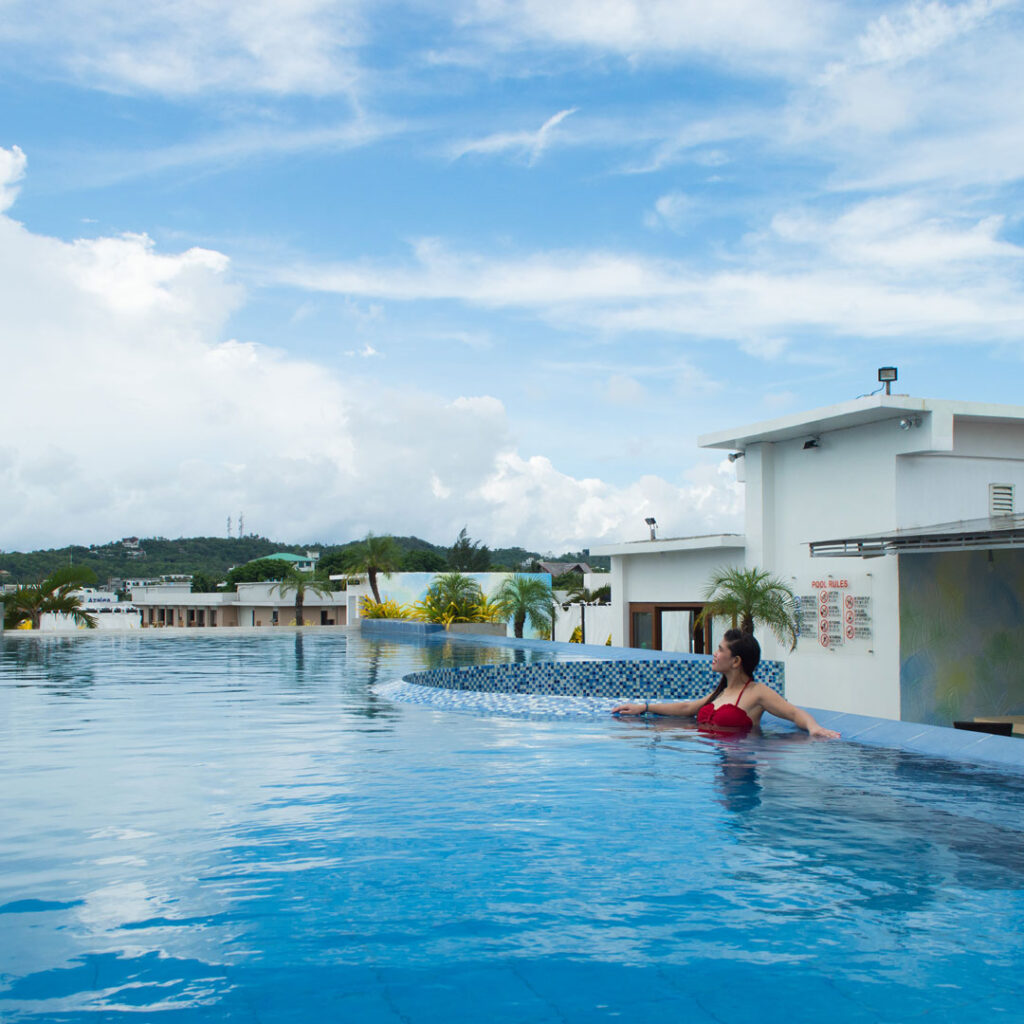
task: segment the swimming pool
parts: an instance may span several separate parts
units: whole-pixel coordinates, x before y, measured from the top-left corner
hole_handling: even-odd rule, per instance
[[[714,739],[677,723],[467,713],[394,702],[377,687],[442,660],[441,647],[366,641],[353,632],[255,635],[3,638],[0,681],[0,1020],[9,1021],[530,1021],[844,1022],[1020,1019],[1024,982],[1019,947],[1024,915],[1024,776],[846,743],[813,742],[784,728],[755,739]],[[447,656],[462,664],[515,653],[454,644]]]

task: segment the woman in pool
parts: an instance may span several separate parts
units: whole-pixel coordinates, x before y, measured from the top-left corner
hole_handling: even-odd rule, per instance
[[[712,657],[712,670],[722,674],[717,688],[705,697],[687,701],[656,703],[624,703],[613,709],[612,713],[622,715],[642,715],[648,713],[667,716],[696,716],[698,724],[705,728],[734,732],[748,731],[758,726],[764,711],[790,721],[814,737],[833,739],[839,737],[839,732],[821,727],[809,713],[791,704],[768,686],[753,681],[753,675],[761,656],[759,644],[753,636],[732,628],[726,632]]]

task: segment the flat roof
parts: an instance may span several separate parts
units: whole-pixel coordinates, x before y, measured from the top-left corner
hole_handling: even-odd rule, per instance
[[[850,557],[871,558],[892,554],[1024,547],[1024,513],[968,520],[889,532],[809,542],[811,557]]]
[[[590,547],[591,555],[631,555],[654,554],[679,551],[707,549],[744,549],[747,542],[743,534],[725,534],[705,535],[657,540],[642,540],[616,543]]]
[[[740,451],[750,444],[789,440],[891,419],[910,414],[940,413],[961,418],[1001,421],[1024,421],[1024,406],[916,398],[906,395],[888,395],[880,394],[865,397],[800,413],[698,436],[698,447]]]

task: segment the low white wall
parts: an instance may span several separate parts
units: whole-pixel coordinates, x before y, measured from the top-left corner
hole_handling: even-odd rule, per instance
[[[588,644],[604,644],[612,633],[615,613],[612,605],[585,605],[585,639]],[[569,642],[573,630],[581,623],[581,604],[571,604],[566,611],[559,607],[556,620],[554,641]]]
[[[137,630],[141,628],[141,617],[138,611],[130,612],[108,612],[95,614],[96,628],[105,631],[122,631]],[[40,632],[73,632],[87,627],[79,626],[71,616],[51,613],[42,613],[40,620]]]

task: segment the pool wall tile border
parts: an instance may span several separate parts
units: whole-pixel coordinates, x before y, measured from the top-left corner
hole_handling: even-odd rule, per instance
[[[918,754],[984,766],[1011,768],[1024,771],[1024,740],[959,730],[945,727],[866,716],[824,709],[807,708],[821,725],[839,731],[845,740],[883,748],[904,750]],[[692,656],[666,652],[497,637],[448,634],[441,628],[432,632],[451,642],[543,652],[578,661],[679,661],[706,660],[706,656]],[[570,714],[604,714],[607,709],[599,698],[537,696],[552,708],[565,704]],[[502,694],[492,692],[488,697],[481,694],[479,710],[549,714],[524,694],[516,695],[516,709],[501,708]],[[417,702],[438,705],[444,698],[439,694],[430,698],[430,688],[406,684],[407,691],[425,695]],[[390,634],[396,640],[417,638],[411,631],[399,636],[396,631]],[[452,691],[456,700],[481,691]],[[407,699],[395,691],[395,699]],[[789,728],[789,723],[779,722],[780,727]]]

